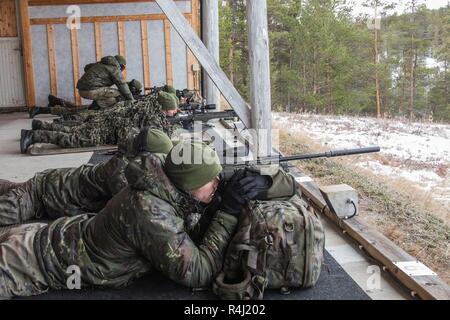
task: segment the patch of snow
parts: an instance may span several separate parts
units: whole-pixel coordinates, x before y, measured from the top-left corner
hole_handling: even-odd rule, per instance
[[[450,178],[447,172],[444,176],[436,174],[436,170],[438,166],[450,167],[450,125],[418,122],[409,122],[404,120],[378,119],[365,117],[331,116],[301,114],[273,113],[273,121],[281,128],[286,128],[291,133],[301,132],[330,150],[337,149],[354,148],[377,145],[381,147],[380,155],[387,159],[393,160],[382,163],[372,155],[365,157],[355,157],[355,165],[369,170],[377,174],[388,177],[397,177],[406,179],[422,190],[429,192],[439,200],[450,204]]]

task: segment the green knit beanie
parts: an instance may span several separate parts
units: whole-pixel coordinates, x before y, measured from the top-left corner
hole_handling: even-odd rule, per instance
[[[142,90],[142,83],[135,79],[132,79],[129,83],[128,81],[128,85],[130,89],[130,91],[134,91],[139,92]]]
[[[176,90],[173,86],[169,85],[165,85],[164,87],[164,91],[168,93],[170,93],[174,95],[176,95]]]
[[[126,65],[126,60],[124,56],[120,55],[116,55],[115,58],[120,65]]]
[[[157,153],[168,154],[173,147],[173,143],[167,135],[167,134],[160,130],[156,129],[149,129],[147,135],[147,151],[151,153]]]
[[[175,110],[178,108],[178,104],[175,96],[172,94],[162,91],[160,91],[158,95],[158,101],[160,104],[163,110]]]
[[[191,192],[205,185],[219,175],[222,169],[217,153],[210,147],[199,141],[184,140],[175,145],[167,157],[164,167],[164,170],[166,174],[175,186],[186,192]]]
[[[156,154],[168,154],[173,147],[173,144],[169,137],[162,131],[158,129],[154,129],[149,127],[145,127],[140,130],[139,134],[135,135],[135,138],[132,143],[133,150],[135,154],[139,154],[141,152],[148,152]]]

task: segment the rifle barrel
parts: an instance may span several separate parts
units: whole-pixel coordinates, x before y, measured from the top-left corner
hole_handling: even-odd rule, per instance
[[[374,146],[372,147],[368,147],[353,149],[349,149],[337,150],[320,153],[316,153],[300,155],[296,155],[283,157],[279,157],[279,161],[282,162],[300,160],[312,159],[319,158],[328,158],[342,156],[361,154],[380,152],[380,146]]]

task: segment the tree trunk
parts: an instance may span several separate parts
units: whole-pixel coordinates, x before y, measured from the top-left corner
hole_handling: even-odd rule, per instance
[[[380,83],[378,69],[379,62],[378,41],[378,30],[375,26],[374,37],[374,45],[375,65],[376,69],[375,76],[376,96],[376,110],[377,118],[381,118],[381,100]]]
[[[410,115],[410,119],[413,119],[414,115],[415,92],[416,75],[417,59],[417,53],[414,47],[414,33],[412,36],[411,57],[411,64],[410,85],[410,98],[409,107]]]

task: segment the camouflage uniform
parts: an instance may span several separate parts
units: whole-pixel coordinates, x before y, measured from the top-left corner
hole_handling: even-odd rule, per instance
[[[150,95],[139,101],[126,101],[117,103],[115,107],[95,113],[79,125],[70,127],[57,124],[43,123],[43,130],[33,130],[33,143],[51,143],[66,148],[89,147],[103,145],[115,145],[119,140],[123,139],[131,128],[142,128],[147,126],[162,130],[170,136],[172,132],[171,127],[154,95]]]
[[[73,216],[88,212],[99,212],[114,195],[127,185],[124,171],[129,162],[128,158],[119,153],[107,162],[93,166],[88,164],[75,168],[51,169],[38,173],[32,178],[0,196],[0,226],[18,224],[34,219],[54,219],[64,216]]]
[[[121,95],[128,100],[134,100],[127,83],[123,78],[119,63],[115,57],[111,56],[108,56],[101,59],[101,61],[96,63],[87,65],[85,68],[85,73],[78,81],[77,86],[80,96],[87,99],[94,100],[102,108],[108,108],[115,104],[117,98]],[[118,89],[110,88],[112,85],[116,85]]]
[[[237,218],[220,210],[214,210],[203,231],[199,226],[205,213],[191,197],[178,191],[166,176],[161,166],[161,160],[151,154],[142,160],[147,168],[144,175],[126,172],[129,185],[109,201],[105,208],[95,216],[87,214],[70,217],[62,217],[48,225],[30,226],[28,230],[12,229],[0,242],[0,253],[3,247],[9,248],[14,241],[21,241],[19,252],[10,252],[0,257],[0,297],[10,298],[16,295],[21,296],[39,294],[51,289],[64,289],[69,275],[67,271],[70,266],[80,267],[82,288],[93,287],[122,288],[140,276],[151,271],[159,271],[174,281],[189,287],[207,287],[221,269],[225,250],[237,224]],[[276,189],[269,193],[273,196],[289,196],[293,189],[292,178],[281,172],[272,178],[278,181],[284,180],[289,186],[280,189],[289,190],[287,194],[277,194]],[[7,261],[17,261],[12,269]],[[19,272],[24,266],[28,269],[26,273]],[[23,259],[28,255],[32,256],[28,259]],[[273,183],[280,188],[280,183]]]
[[[237,218],[221,211],[215,214],[199,244],[194,244],[189,235],[192,231],[184,224],[188,216],[196,211],[195,202],[190,198],[178,192],[165,175],[154,156],[151,161],[155,164],[154,172],[146,176],[145,182],[125,188],[111,200],[101,212],[94,216],[86,214],[73,217],[63,217],[47,225],[32,226],[27,230],[13,228],[3,236],[3,240],[0,244],[0,252],[5,251],[4,255],[0,257],[0,297],[10,298],[15,295],[32,295],[44,292],[48,289],[66,289],[67,273],[68,266],[78,266],[81,271],[81,287],[106,287],[119,288],[127,285],[133,280],[152,270],[160,271],[174,281],[190,287],[201,287],[209,285],[215,275],[220,271],[226,246],[237,223]],[[22,241],[27,240],[19,252],[12,252],[1,249],[10,247],[15,240]],[[9,261],[17,261],[13,267],[9,266]],[[24,266],[28,269],[25,274],[20,271]],[[25,259],[29,254],[33,257]]]

